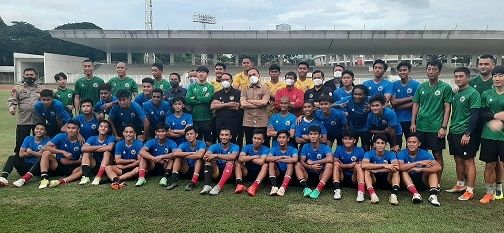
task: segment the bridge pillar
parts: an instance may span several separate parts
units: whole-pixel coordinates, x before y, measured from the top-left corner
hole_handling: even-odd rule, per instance
[[[191,63],[193,66],[196,65],[196,57],[194,52],[192,52],[191,55]]]
[[[422,67],[426,67],[427,63],[427,57],[428,55],[427,54],[423,54],[422,57],[422,61],[421,65]]]
[[[355,65],[355,54],[352,54],[350,57],[350,67],[354,67]]]
[[[402,54],[398,54],[398,62],[402,62],[403,61],[402,57],[404,56]]]
[[[217,60],[218,54],[213,54],[212,57],[213,65],[216,66],[214,65],[218,63],[218,58]]]
[[[452,67],[453,66],[452,62],[453,56],[454,55],[451,54],[447,55],[447,67]]]
[[[261,66],[261,54],[257,54],[257,66]]]
[[[502,65],[502,55],[496,55],[496,65]]]
[[[470,67],[472,68],[476,68],[478,63],[478,55],[472,55],[470,63]]]
[[[127,52],[127,64],[132,64],[132,53],[131,52]]]
[[[279,66],[282,67],[283,65],[284,54],[280,54],[279,59]]]
[[[169,55],[169,61],[170,65],[174,65],[175,61],[174,63],[174,55],[176,55],[172,52],[170,52]]]
[[[111,64],[111,52],[106,52],[106,62],[107,64]]]

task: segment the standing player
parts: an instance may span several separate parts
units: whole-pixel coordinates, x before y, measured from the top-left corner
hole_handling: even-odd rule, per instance
[[[407,62],[400,62],[397,66],[397,70],[400,80],[392,82],[393,92],[390,102],[393,107],[401,126],[405,139],[409,138],[410,132],[411,120],[413,103],[412,99],[415,94],[417,89],[420,84],[418,81],[414,80],[409,76],[411,69],[411,64]]]
[[[143,110],[146,116],[150,126],[149,133],[149,137],[153,138],[155,135],[155,127],[159,124],[165,124],[166,115],[167,116],[170,114],[171,108],[168,102],[164,100],[163,95],[163,91],[159,88],[155,88],[152,93],[152,99],[148,101],[143,103]]]
[[[311,101],[315,103],[315,108],[320,108],[320,98],[324,96],[328,96],[332,98],[332,93],[330,89],[326,87],[323,86],[324,77],[324,73],[323,72],[319,70],[315,70],[312,74],[312,78],[314,85],[314,87],[307,90],[304,94],[304,102]]]
[[[83,99],[79,102],[81,103],[80,110],[81,114],[77,115],[74,119],[75,120],[79,122],[80,122],[80,135],[86,140],[92,136],[94,136],[98,135],[98,129],[99,121],[96,116],[93,112],[93,104],[90,99]],[[66,131],[64,126],[62,131]]]
[[[126,74],[127,68],[125,63],[123,62],[119,62],[116,66],[116,68],[117,76],[111,79],[107,82],[111,87],[113,96],[114,95],[115,96],[120,89],[125,89],[130,90],[130,92],[135,96],[138,92],[138,87],[136,81],[131,78],[126,76]]]
[[[243,69],[243,71],[239,73],[234,75],[232,84],[233,88],[237,89],[241,91],[244,91],[249,88],[250,84],[248,73],[248,71],[254,67],[254,64],[251,58],[247,56],[242,57],[242,62],[241,66]]]
[[[334,155],[336,161],[333,162],[333,174],[334,194],[333,198],[337,200],[341,199],[341,195],[340,182],[355,186],[357,183],[357,195],[356,202],[363,202],[364,200],[365,189],[364,174],[361,163],[365,153],[362,147],[356,146],[356,140],[354,135],[350,131],[346,130],[343,132],[342,145],[337,145]]]
[[[341,107],[346,113],[349,125],[352,132],[358,141],[360,137],[362,147],[365,151],[369,151],[370,149],[371,138],[368,130],[366,126],[368,115],[370,112],[370,108],[368,100],[367,89],[364,85],[359,84],[353,88],[351,97],[344,98],[339,102],[335,103],[336,107]]]
[[[307,75],[309,71],[309,67],[310,68],[308,63],[303,61],[304,62],[299,62],[297,67],[298,75],[298,79],[295,83],[295,87],[303,91],[303,93],[307,91],[309,89],[313,88],[314,86],[313,80],[308,78]]]
[[[268,164],[268,169],[269,179],[271,183],[272,187],[270,195],[284,196],[287,188],[290,182],[294,169],[295,164],[298,162],[298,151],[295,147],[289,146],[290,132],[287,130],[282,129],[282,130],[277,131],[276,137],[277,145],[272,147],[266,159],[266,163]],[[280,177],[283,176],[283,180],[279,189],[277,186],[277,177]]]
[[[237,186],[236,185],[235,193],[239,194],[246,190],[250,197],[256,196],[256,192],[259,188],[261,182],[266,176],[268,172],[268,165],[265,161],[269,151],[267,147],[263,145],[265,138],[264,132],[256,128],[253,133],[252,144],[245,145],[239,155],[237,161],[235,161],[235,174]],[[247,189],[243,184],[243,178],[248,179],[255,179],[252,185]]]
[[[442,155],[442,151],[445,147],[445,137],[447,133],[447,127],[451,110],[451,105],[453,93],[450,85],[438,79],[442,68],[442,62],[435,60],[427,62],[426,70],[429,81],[422,83],[418,88],[413,98],[413,103],[411,123],[411,133],[416,132],[421,142],[420,147],[425,150],[430,149],[436,160],[440,164],[442,169],[438,174],[438,181],[441,181],[441,177],[444,164]]]
[[[143,147],[143,143],[135,137],[135,128],[131,125],[126,125],[122,134],[124,137],[124,139],[118,142],[115,146],[115,165],[110,165],[106,167],[106,173],[108,177],[112,182],[111,187],[113,189],[119,189],[123,188],[126,184],[122,181],[135,177],[139,172],[139,153]],[[127,90],[121,90],[118,92],[125,91],[129,91]]]
[[[210,83],[214,86],[214,91],[217,92],[221,90],[222,90],[222,75],[227,72],[226,71],[227,66],[223,63],[219,62],[220,63],[216,63],[214,67],[215,76],[215,80]]]
[[[416,189],[423,190],[429,188],[429,195],[428,201],[435,206],[440,206],[437,196],[439,192],[438,187],[437,173],[441,168],[439,164],[434,158],[432,154],[425,150],[419,148],[420,142],[416,135],[411,135],[407,139],[407,148],[398,153],[399,168],[401,173],[401,177],[405,186],[412,195],[412,201],[419,204],[422,200],[421,196]]]
[[[180,85],[181,79],[180,75],[177,73],[173,73],[169,75],[170,81],[170,86],[171,86],[170,90],[166,93],[164,93],[165,95],[166,100],[170,105],[171,107],[173,104],[173,100],[178,97],[182,97],[185,98],[187,91],[188,90],[184,88]],[[191,112],[188,110],[186,110],[186,112]]]
[[[381,95],[385,96],[386,102],[387,103],[389,102],[393,92],[392,84],[389,80],[385,79],[384,75],[388,68],[388,65],[382,59],[377,59],[373,64],[373,70],[374,78],[370,80],[363,82],[363,85],[367,87],[368,89],[369,96]]]
[[[270,80],[265,82],[265,84],[268,88],[270,90],[271,96],[274,99],[275,96],[277,91],[281,89],[286,87],[286,83],[279,80],[280,74],[281,74],[281,70],[280,66],[276,64],[271,64],[268,69],[270,78]]]
[[[316,110],[315,114],[315,118],[321,122],[326,129],[328,134],[327,135],[327,144],[331,147],[336,139],[338,145],[342,145],[343,131],[348,129],[348,125],[347,120],[344,113],[340,109],[331,108],[332,103],[333,99],[330,95],[326,95],[319,98],[320,104],[320,109]]]
[[[163,90],[163,93],[167,93],[169,91],[170,87],[170,83],[166,80],[163,77],[163,72],[164,68],[162,64],[160,63],[153,63],[151,67],[151,72],[153,79],[154,77],[153,88],[159,88]]]
[[[71,119],[71,115],[65,110],[63,104],[59,101],[54,99],[54,95],[52,91],[48,89],[45,89],[40,92],[40,101],[37,101],[34,106],[35,112],[47,125],[47,135],[52,137],[61,132],[61,128]]]
[[[381,135],[386,137],[390,143],[390,148],[397,153],[401,147],[402,143],[402,129],[400,124],[394,111],[389,108],[385,108],[385,97],[381,95],[377,95],[372,97],[369,101],[371,108],[371,114],[369,114],[367,119],[366,126],[372,136]]]
[[[335,90],[332,95],[335,102],[339,101],[344,98],[347,97],[351,97],[352,92],[354,84],[353,85],[354,78],[354,74],[351,70],[346,70],[342,72],[341,82],[342,86],[342,87]]]
[[[327,130],[320,121],[316,119],[314,113],[315,107],[313,102],[305,102],[303,108],[303,113],[304,113],[302,117],[297,124],[295,128],[295,139],[296,143],[300,144],[309,143],[311,140],[309,134],[310,133],[309,128],[314,125],[318,125],[321,131],[319,137],[320,135],[320,142],[327,143]]]
[[[185,141],[185,129],[193,125],[192,115],[184,112],[183,111],[185,104],[185,97],[176,97],[173,101],[172,107],[175,112],[167,116],[165,120],[165,124],[169,127],[168,133],[168,137],[170,138],[178,145]]]
[[[97,103],[100,99],[99,92],[100,87],[105,84],[103,80],[93,74],[94,70],[93,62],[89,59],[85,59],[82,64],[83,68],[84,76],[77,80],[75,84],[74,101],[74,106],[79,108],[81,99],[87,99],[85,98],[91,99],[93,103]]]
[[[194,127],[200,132],[200,139],[204,140],[208,144],[206,145],[211,145],[214,140],[213,132],[214,128],[213,114],[210,109],[210,105],[212,101],[214,94],[214,88],[211,84],[207,82],[207,79],[209,72],[208,68],[204,66],[197,67],[197,74],[198,82],[190,86],[186,94],[186,100],[187,104],[191,106],[192,110],[192,114],[194,123]]]
[[[280,112],[272,115],[269,120],[267,131],[267,136],[272,137],[272,147],[278,146],[277,138],[276,137],[279,131],[284,130],[289,131],[289,137],[294,137],[296,122],[296,116],[289,112],[289,99],[286,95],[280,98]],[[293,141],[288,144],[291,146],[296,147],[295,142]]]
[[[362,162],[362,168],[364,172],[365,183],[371,199],[371,203],[375,204],[379,202],[379,199],[374,189],[373,185],[378,185],[387,188],[388,184],[392,185],[392,190],[389,201],[392,205],[398,205],[397,195],[399,191],[400,178],[399,167],[395,153],[390,151],[385,150],[387,142],[386,137],[377,134],[373,139],[374,149],[365,153]]]
[[[74,91],[71,89],[67,88],[67,79],[68,79],[65,73],[61,72],[55,75],[54,78],[58,85],[57,89],[54,91],[55,97],[58,100],[65,106],[65,110],[71,114],[72,116],[72,112],[74,108],[73,103]]]
[[[192,177],[190,182],[185,188],[186,191],[191,191],[198,185],[200,173],[202,169],[203,163],[202,159],[206,151],[206,144],[202,141],[197,139],[198,134],[196,130],[192,126],[188,126],[185,130],[185,137],[187,141],[181,143],[174,151],[175,160],[174,165],[173,172],[180,162],[180,168],[182,172],[189,175],[190,175],[192,171]],[[174,183],[174,184],[176,188],[176,183]]]
[[[112,124],[105,120],[101,120],[98,124],[98,130],[99,134],[96,136],[91,136],[82,147],[82,162],[81,169],[83,174],[79,185],[84,185],[90,182],[91,173],[97,173],[91,185],[99,185],[101,179],[105,172],[105,168],[111,163],[112,156],[112,152],[114,148],[115,142],[115,138],[112,134]]]
[[[148,101],[152,98],[152,94],[154,87],[154,83],[156,82],[152,79],[147,77],[141,80],[142,84],[142,93],[141,93],[134,98],[134,102],[135,102],[141,106],[143,106],[143,102],[144,103]]]
[[[148,120],[141,106],[135,102],[131,102],[131,94],[129,90],[120,89],[118,92],[117,96],[119,104],[113,107],[110,112],[109,119],[113,125],[114,133],[118,138],[122,138],[119,132],[123,132],[126,125],[132,125],[135,129],[136,134],[144,134],[138,137],[142,140],[147,140],[149,136],[149,131],[150,125]]]
[[[111,88],[109,84],[104,84],[104,85],[100,87],[100,101],[97,102],[94,107],[93,111],[98,114],[98,116],[97,114],[98,119],[105,119],[105,116],[109,114],[112,107],[118,103],[118,101],[116,97],[112,95],[111,90]]]

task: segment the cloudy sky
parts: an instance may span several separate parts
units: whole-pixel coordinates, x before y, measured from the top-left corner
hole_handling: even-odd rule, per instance
[[[179,30],[186,29],[199,29],[203,27],[192,22],[192,12],[200,12],[214,14],[217,18],[217,25],[208,25],[206,29],[234,29],[273,30],[277,24],[290,24],[293,29],[350,29],[461,29],[504,30],[504,15],[502,11],[504,7],[504,0],[487,0],[483,1],[465,0],[383,0],[379,1],[365,0],[316,0],[312,1],[278,0],[243,0],[239,1],[225,0],[202,1],[198,0],[191,1],[185,0],[153,0],[154,29],[162,30],[169,29]],[[0,0],[0,16],[8,24],[12,21],[23,21],[33,24],[42,29],[52,29],[56,26],[71,22],[91,22],[105,29],[144,29],[144,18],[145,0],[109,0],[105,1],[63,0]]]

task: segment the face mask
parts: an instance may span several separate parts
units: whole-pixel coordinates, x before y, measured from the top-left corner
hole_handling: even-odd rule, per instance
[[[190,79],[189,77],[190,84],[195,84],[197,82],[197,78],[193,77],[191,77]]]
[[[323,83],[322,79],[320,79],[316,78],[318,79],[313,79],[314,84],[315,86],[319,86],[323,84]]]
[[[221,83],[224,89],[226,89],[230,87],[231,85],[232,84],[228,81],[222,81]]]
[[[179,86],[179,82],[177,81],[170,81],[170,86],[173,88],[177,88]]]
[[[294,80],[292,79],[285,79],[285,82],[287,86],[291,86],[294,85]]]
[[[334,77],[337,78],[343,77],[342,76],[342,72],[340,71],[335,71],[334,73]]]
[[[259,77],[255,76],[251,76],[250,79],[251,84],[255,84],[258,83],[259,79]]]
[[[35,79],[34,78],[30,78],[26,77],[24,79],[25,83],[29,85],[33,85],[35,83]]]

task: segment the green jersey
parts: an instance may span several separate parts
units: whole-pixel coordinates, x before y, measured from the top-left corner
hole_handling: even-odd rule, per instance
[[[440,81],[435,85],[431,87],[428,80],[419,86],[413,98],[413,102],[419,104],[419,110],[417,115],[416,124],[417,130],[426,132],[430,132],[434,133],[438,132],[441,127],[443,122],[444,112],[444,103],[451,103],[453,94],[452,89],[446,82]]]
[[[113,77],[112,79],[108,81],[109,85],[110,85],[112,90],[112,94],[115,96],[116,95],[118,90],[123,89],[131,90],[129,91],[132,93],[136,93],[138,92],[138,88],[137,84],[133,79],[129,77],[125,77],[124,79],[120,79],[119,77]]]
[[[474,88],[470,86],[464,89],[459,91],[453,95],[452,104],[452,110],[450,128],[450,133],[459,134],[466,132],[468,128],[472,109],[479,109],[481,105],[481,98],[479,92]]]
[[[161,81],[156,81],[154,78],[154,88],[159,88],[163,90],[164,94],[165,96],[171,88],[170,82],[164,79],[159,80]]]
[[[485,91],[491,89],[493,85],[493,81],[491,77],[489,80],[485,81],[482,80],[482,76],[479,74],[469,80],[469,86],[470,86],[474,88],[481,94]]]
[[[73,105],[73,100],[74,92],[73,90],[68,88],[64,89],[57,88],[54,92],[55,94],[56,99],[63,103],[64,106]]]
[[[495,89],[491,89],[483,92],[481,96],[481,108],[487,108],[494,114],[499,112],[504,111],[504,94],[498,94]],[[487,139],[493,140],[504,141],[504,131],[494,132],[485,124],[483,128],[482,134],[482,138]]]
[[[186,95],[186,103],[192,107],[192,115],[194,121],[204,121],[213,119],[213,114],[210,109],[210,105],[214,94],[214,87],[209,83],[199,84],[201,83],[196,83],[189,86]]]
[[[80,99],[83,99],[88,98],[92,100],[94,105],[100,100],[99,89],[103,84],[104,86],[104,82],[101,78],[94,76],[93,78],[89,79],[85,77],[80,77],[75,84],[75,90],[74,94],[80,96]]]

